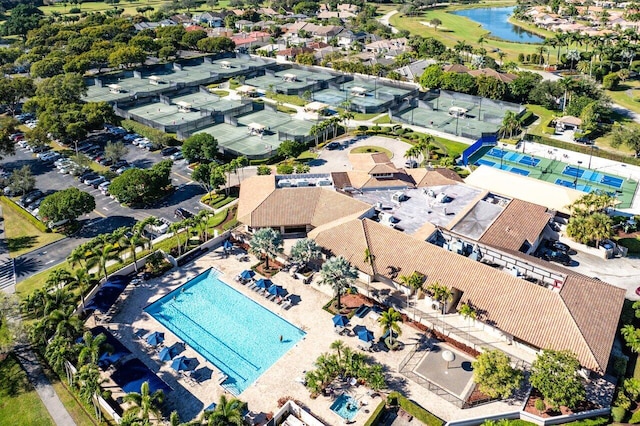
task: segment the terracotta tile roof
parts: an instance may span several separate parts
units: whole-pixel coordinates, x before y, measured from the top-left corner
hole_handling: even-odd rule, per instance
[[[455,171],[444,168],[435,168],[431,170],[424,168],[415,168],[413,169],[406,169],[406,172],[413,178],[416,187],[424,187],[437,186],[450,185],[463,182],[463,181]]]
[[[450,64],[452,65],[447,65],[443,67],[443,71],[446,72],[464,73],[468,73],[470,69],[463,65],[459,64]]]
[[[377,164],[367,172],[371,175],[374,174],[390,174],[397,173],[398,169],[391,163],[387,163],[383,164]]]
[[[362,153],[358,154],[349,154],[348,158],[354,170],[368,172],[374,167],[379,164],[390,164],[395,170],[395,168],[388,157],[385,153]]]
[[[257,176],[245,180],[241,186],[240,197],[238,207],[238,220],[246,225],[254,227],[270,227],[310,225],[314,227],[354,214],[362,214],[370,210],[371,206],[365,203],[329,189],[319,187],[291,188],[275,189],[275,176]]]
[[[516,199],[512,199],[500,215],[484,233],[479,240],[479,242],[495,247],[517,250],[527,241],[532,245],[536,242],[548,223],[551,216],[546,207]]]
[[[505,83],[510,83],[518,77],[515,75],[506,73],[502,73],[490,68],[482,68],[484,69],[472,70],[468,71],[468,74],[473,75],[471,76],[477,77],[483,75],[495,78]]]
[[[376,273],[388,279],[398,278],[392,275],[394,269],[401,276],[417,271],[427,276],[426,285],[436,282],[461,290],[463,294],[460,303],[470,302],[484,313],[480,320],[490,323],[501,330],[537,348],[568,349],[575,353],[583,366],[596,371],[606,370],[622,304],[624,300],[624,290],[570,272],[560,293],[529,282],[483,264],[414,238],[408,235],[367,219],[344,223],[333,228],[310,233],[320,245],[337,255],[343,255],[362,271],[370,271],[370,267],[364,263],[362,254],[367,246],[375,258]]]
[[[352,186],[349,175],[347,172],[332,172],[331,174],[331,178],[335,187],[341,189],[345,188],[346,187]]]

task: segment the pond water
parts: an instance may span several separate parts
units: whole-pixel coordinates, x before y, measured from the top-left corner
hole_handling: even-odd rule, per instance
[[[454,14],[466,17],[481,24],[483,28],[491,32],[492,36],[508,41],[515,42],[538,43],[542,43],[545,39],[536,35],[508,22],[508,19],[513,11],[514,7],[502,7],[498,8],[478,8],[468,9],[452,12]]]

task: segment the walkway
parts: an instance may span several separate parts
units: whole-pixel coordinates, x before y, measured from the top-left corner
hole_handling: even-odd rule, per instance
[[[398,10],[394,10],[387,13],[381,17],[377,19],[381,24],[391,29],[392,34],[396,34],[399,33],[399,30],[391,25],[389,22],[390,18],[394,15],[398,13]]]
[[[25,370],[30,381],[57,426],[75,426],[76,424],[69,414],[59,398],[49,380],[44,373],[35,354],[29,345],[22,342],[15,347],[15,353],[20,363]]]

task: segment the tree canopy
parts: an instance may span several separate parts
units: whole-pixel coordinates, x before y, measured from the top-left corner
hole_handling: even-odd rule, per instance
[[[182,145],[182,154],[188,162],[204,161],[209,162],[213,160],[218,151],[218,144],[216,139],[212,135],[205,133],[198,133],[187,138]]]
[[[89,213],[95,209],[95,199],[92,195],[73,187],[55,193],[46,197],[40,206],[40,215],[45,222],[57,222],[65,220],[71,221],[76,219],[81,215]]]
[[[575,408],[580,402],[584,401],[586,393],[585,388],[577,373],[580,365],[575,355],[569,351],[558,351],[546,349],[538,355],[531,368],[531,374],[530,381],[533,386],[540,391],[547,402],[554,407],[565,406],[571,408]]]
[[[116,177],[111,183],[109,187],[109,192],[113,195],[122,203],[132,206],[147,206],[152,204],[167,195],[171,182],[170,176],[172,163],[169,159],[156,164],[151,169],[141,169],[135,168],[127,170],[120,176]]]
[[[474,380],[479,386],[481,391],[493,398],[508,398],[514,391],[518,389],[523,378],[523,373],[510,365],[510,361],[507,355],[501,351],[497,350],[489,350],[480,354],[473,363],[473,372]]]

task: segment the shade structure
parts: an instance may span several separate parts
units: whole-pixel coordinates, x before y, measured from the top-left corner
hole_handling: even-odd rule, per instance
[[[333,320],[334,326],[344,327],[349,323],[349,319],[346,316],[342,315],[335,315],[332,320]]]
[[[260,279],[255,282],[256,287],[264,289],[269,289],[272,285],[273,284],[271,280],[262,278]]]
[[[363,341],[365,342],[369,342],[374,340],[374,337],[373,332],[365,328],[358,331],[358,338]]]
[[[283,296],[286,292],[282,286],[276,285],[272,285],[268,288],[268,292],[273,295],[278,296]]]
[[[224,249],[230,249],[234,246],[233,245],[229,240],[225,240],[222,245]]]
[[[164,333],[158,332],[152,332],[147,338],[147,343],[153,346],[156,346],[164,341]]]
[[[172,360],[171,367],[172,368],[177,371],[188,370],[189,368],[186,361],[188,359],[184,356],[179,356]]]
[[[255,276],[255,272],[251,270],[243,270],[245,271],[241,272],[240,277],[243,279],[248,280],[254,277]]]
[[[174,355],[173,351],[171,347],[165,347],[160,351],[158,355],[160,360],[163,361],[168,361],[172,359]]]

